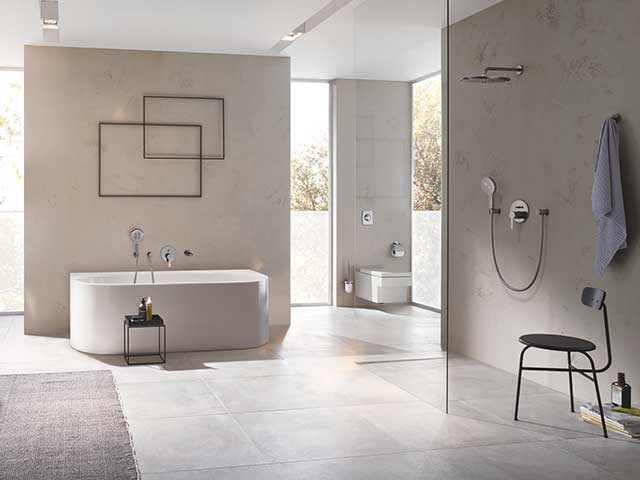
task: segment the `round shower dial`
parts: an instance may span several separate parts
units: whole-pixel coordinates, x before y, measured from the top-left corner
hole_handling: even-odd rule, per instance
[[[520,224],[524,223],[528,220],[529,216],[529,206],[523,199],[518,199],[511,203],[509,216],[511,229],[514,229],[514,224]]]
[[[160,254],[162,260],[166,262],[170,268],[177,257],[177,253],[176,248],[170,245],[166,246],[162,247]]]

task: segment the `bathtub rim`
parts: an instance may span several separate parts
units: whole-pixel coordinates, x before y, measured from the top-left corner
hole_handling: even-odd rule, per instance
[[[208,269],[195,270],[191,269],[189,270],[164,270],[154,271],[155,275],[163,276],[166,274],[191,274],[214,273],[218,274],[231,273],[237,274],[242,273],[248,274],[248,277],[226,278],[220,278],[213,281],[202,281],[164,282],[157,283],[147,282],[141,282],[133,283],[133,277],[136,271],[82,272],[69,272],[69,282],[94,287],[101,287],[146,286],[196,285],[219,284],[228,284],[251,283],[264,281],[268,282],[270,278],[266,274],[250,269],[218,269],[214,270]],[[130,276],[130,280],[126,282],[120,282],[102,283],[86,281],[86,279],[104,276],[112,276],[114,275]],[[141,270],[137,273],[150,277],[150,271],[146,270]]]

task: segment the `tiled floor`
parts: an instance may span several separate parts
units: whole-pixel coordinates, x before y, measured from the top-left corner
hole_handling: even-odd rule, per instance
[[[21,318],[0,317],[0,374],[101,369],[113,370],[132,432],[137,457],[144,479],[158,480],[251,479],[564,479],[632,479],[640,470],[640,444],[617,437],[602,439],[598,428],[582,423],[568,411],[568,397],[531,382],[525,382],[520,423],[512,420],[514,376],[457,355],[449,358],[450,416],[443,413],[445,397],[445,359],[439,345],[439,316],[415,307],[381,311],[318,307],[294,309],[291,328],[274,330],[269,345],[246,351],[170,354],[166,366],[126,367],[120,357],[87,356],[71,349],[66,338],[24,337]]]

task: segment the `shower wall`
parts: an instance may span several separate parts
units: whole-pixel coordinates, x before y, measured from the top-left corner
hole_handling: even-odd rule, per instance
[[[625,371],[639,402],[640,380],[640,319],[637,302],[640,268],[637,237],[640,202],[637,186],[640,182],[640,98],[637,93],[640,76],[640,64],[635,60],[640,42],[640,3],[633,0],[592,1],[584,0],[507,0],[452,26],[450,42],[450,155],[451,186],[450,209],[451,232],[450,255],[450,349],[511,372],[517,371],[520,334],[539,332],[559,333],[590,338],[600,346],[596,354],[598,365],[605,362],[602,315],[581,305],[580,292],[585,285],[606,289],[612,331],[613,367],[601,377],[603,386],[614,380],[617,371]],[[615,111],[622,115],[622,168],[630,247],[618,254],[602,279],[592,273],[596,234],[590,198],[598,138],[603,120]],[[524,198],[533,209],[550,208],[543,278],[530,294],[512,295],[501,286],[492,263],[489,234],[488,199],[480,190],[480,178],[486,174],[495,178],[498,188],[496,203],[504,212],[497,220],[498,255],[504,274],[513,284],[525,284],[534,272],[539,238],[540,219],[536,213],[519,231],[510,231],[506,211],[513,199]],[[463,75],[480,73],[487,65],[515,65],[521,63],[527,68],[523,77],[506,84],[490,85],[461,84],[456,79]],[[526,376],[564,392],[568,389],[566,375],[543,373]],[[541,352],[530,355],[531,362],[565,367],[566,356]],[[576,380],[577,396],[592,400],[593,384]]]

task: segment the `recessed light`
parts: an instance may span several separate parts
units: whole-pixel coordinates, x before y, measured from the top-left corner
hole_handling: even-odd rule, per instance
[[[282,38],[282,41],[287,42],[292,42],[302,36],[304,32],[298,31],[293,31],[288,34]]]
[[[57,19],[42,19],[42,25],[44,29],[57,29],[59,28],[58,21]]]

